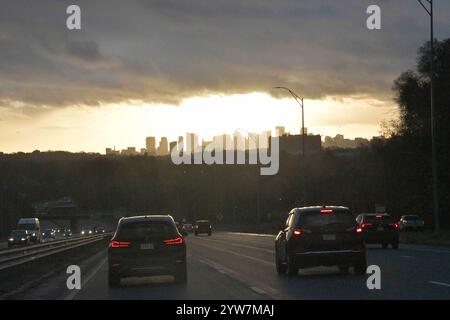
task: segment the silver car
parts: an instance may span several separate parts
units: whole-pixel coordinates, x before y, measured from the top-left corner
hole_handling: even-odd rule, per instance
[[[419,231],[423,231],[425,225],[424,220],[417,215],[404,215],[400,217],[399,226],[400,230],[404,231],[413,230]]]

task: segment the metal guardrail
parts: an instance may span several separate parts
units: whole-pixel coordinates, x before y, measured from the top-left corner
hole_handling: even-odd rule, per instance
[[[89,236],[83,236],[75,238],[66,239],[50,241],[45,243],[22,247],[16,249],[0,250],[0,271],[9,268],[25,263],[29,262],[58,253],[78,247],[102,240],[106,237],[113,235],[110,233],[105,233]]]

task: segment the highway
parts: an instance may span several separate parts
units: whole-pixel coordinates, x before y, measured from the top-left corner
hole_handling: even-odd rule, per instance
[[[14,298],[25,299],[219,299],[234,300],[257,299],[438,299],[450,299],[450,248],[409,245],[401,244],[399,250],[389,249],[385,250],[376,246],[368,247],[368,265],[378,265],[381,269],[381,290],[369,290],[366,285],[367,276],[355,276],[352,271],[348,274],[339,274],[338,269],[324,267],[300,270],[297,277],[291,278],[280,276],[275,272],[274,261],[274,236],[220,232],[210,237],[204,236],[195,237],[191,234],[186,238],[188,257],[188,285],[173,284],[170,276],[122,279],[122,287],[110,289],[107,283],[106,248],[96,253],[80,263],[82,274],[82,289],[69,291],[65,286],[67,274],[61,273],[19,294]]]

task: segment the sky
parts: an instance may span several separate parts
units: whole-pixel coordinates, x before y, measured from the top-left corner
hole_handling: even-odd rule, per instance
[[[305,99],[305,125],[311,133],[334,136],[339,133],[351,138],[379,136],[380,122],[397,117],[392,88],[394,80],[403,72],[414,67],[418,48],[429,38],[429,19],[417,1],[409,0],[257,0],[176,1],[172,0],[107,0],[88,1],[42,0],[37,1],[0,0],[0,151],[7,152],[42,150],[57,150],[103,152],[106,147],[125,148],[129,146],[144,147],[146,136],[168,136],[171,141],[187,132],[195,132],[207,140],[214,135],[242,130],[249,132],[273,131],[278,124],[293,134],[300,132],[301,110],[289,95],[272,87],[287,86]],[[436,0],[435,35],[438,39],[450,38],[450,1]],[[72,3],[81,7],[81,30],[68,30],[66,26],[66,9]],[[368,30],[366,26],[367,8],[371,3],[381,7],[381,30]]]

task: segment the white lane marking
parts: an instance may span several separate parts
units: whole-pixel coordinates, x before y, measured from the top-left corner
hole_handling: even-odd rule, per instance
[[[275,252],[275,250],[265,249],[264,248],[251,246],[239,244],[237,243],[220,241],[218,240],[209,239],[206,241],[211,242],[221,243],[227,245],[228,245],[245,248],[250,249],[259,250],[267,253],[274,254]]]
[[[257,287],[253,286],[249,288],[253,289],[252,290],[259,294],[265,294],[267,293],[263,290]]]
[[[107,261],[107,257],[105,257],[95,269],[86,277],[84,282],[82,282],[82,285],[80,290],[73,290],[63,299],[66,300],[73,300],[78,293],[85,288],[85,287],[89,282],[100,270]]]
[[[266,284],[258,283],[259,287],[253,286],[252,287],[251,280],[249,284],[249,281],[240,272],[236,272],[229,268],[213,261],[205,258],[205,260],[198,260],[214,269],[218,270],[220,269],[224,271],[227,276],[240,282],[250,287],[253,291],[257,292],[252,288],[258,288],[255,290],[260,290],[262,293],[259,294],[264,294],[268,296],[273,299],[277,299],[274,297],[278,296],[278,290],[277,290]],[[263,287],[267,290],[265,291],[260,289],[261,285]],[[252,283],[255,284],[257,283]]]
[[[233,232],[225,232],[223,233],[227,234],[244,235],[249,236],[266,237],[275,238],[276,236],[277,235],[269,234],[265,234],[249,233]]]
[[[217,271],[222,274],[226,274],[226,272],[222,269],[220,269],[216,268]]]
[[[450,287],[450,284],[441,282],[432,281],[428,281],[428,283],[442,286],[449,287]]]

